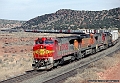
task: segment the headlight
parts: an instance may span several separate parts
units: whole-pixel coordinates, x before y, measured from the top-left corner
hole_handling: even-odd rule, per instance
[[[38,60],[35,60],[35,62],[38,62]]]

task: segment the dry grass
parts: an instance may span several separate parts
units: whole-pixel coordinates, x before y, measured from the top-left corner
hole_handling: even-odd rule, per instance
[[[66,80],[65,83],[86,83],[87,81],[82,78],[80,74],[78,74],[74,77],[71,77]]]
[[[104,69],[105,70],[113,66],[119,62],[119,58],[115,57],[105,57],[101,59],[100,60],[89,65],[89,67],[95,67],[99,69]]]
[[[21,74],[26,73],[24,72],[33,68],[31,66],[32,62],[32,58],[31,54],[30,56],[23,54],[25,55],[15,55],[10,56],[10,55],[6,57],[4,57],[4,58],[0,64],[0,71],[3,71],[1,72],[0,73],[0,80],[4,80],[9,78],[14,77]],[[25,58],[24,56],[25,56],[27,57]]]

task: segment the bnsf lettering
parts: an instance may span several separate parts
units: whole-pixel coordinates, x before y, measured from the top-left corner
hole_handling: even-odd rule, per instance
[[[58,50],[60,51],[64,50],[68,50],[68,43],[64,44],[62,44],[58,46]]]
[[[42,55],[46,54],[50,54],[54,52],[53,50],[40,49],[37,50],[33,52],[34,56],[36,54]]]

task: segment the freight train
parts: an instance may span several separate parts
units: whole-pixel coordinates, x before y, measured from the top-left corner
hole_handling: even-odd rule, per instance
[[[80,33],[74,34],[70,36],[60,37],[47,37],[37,38],[33,47],[33,59],[34,57],[33,63],[32,65],[33,69],[38,70],[48,70],[59,65],[64,64],[64,62],[69,61],[79,60],[80,59],[88,55],[90,55],[100,51],[108,48],[113,45],[115,45],[118,41],[118,32],[116,30],[112,30],[111,32],[88,33]]]

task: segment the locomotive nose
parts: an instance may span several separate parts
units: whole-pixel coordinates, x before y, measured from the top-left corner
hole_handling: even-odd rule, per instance
[[[46,49],[46,46],[44,45],[36,45],[33,47],[33,51],[40,49]]]
[[[49,45],[45,45],[41,44],[42,45],[37,45],[33,47],[33,53],[34,57],[38,58],[43,57],[48,57],[52,56],[54,52],[52,44],[50,47]]]

